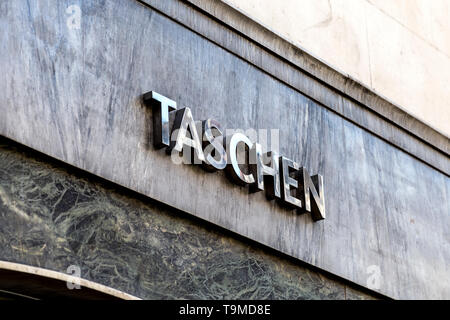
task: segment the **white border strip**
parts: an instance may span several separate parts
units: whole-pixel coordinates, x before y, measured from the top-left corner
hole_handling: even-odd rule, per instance
[[[31,274],[63,281],[67,282],[78,283],[82,286],[117,298],[125,300],[142,300],[137,297],[112,288],[107,286],[103,285],[81,278],[69,275],[64,273],[46,269],[22,264],[9,262],[5,261],[0,261],[0,269],[15,271]]]

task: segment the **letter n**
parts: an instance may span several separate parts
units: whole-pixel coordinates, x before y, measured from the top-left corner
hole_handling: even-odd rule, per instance
[[[299,182],[299,187],[297,190],[298,197],[302,202],[302,208],[298,210],[301,213],[310,212],[313,219],[315,221],[321,220],[326,218],[325,207],[325,200],[323,182],[323,177],[319,174],[311,177],[308,172],[306,168],[302,167],[298,172],[299,176],[298,180]]]

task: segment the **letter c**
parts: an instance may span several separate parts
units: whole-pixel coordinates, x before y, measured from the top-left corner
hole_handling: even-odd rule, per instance
[[[255,182],[253,174],[246,174],[241,171],[237,158],[237,148],[239,143],[243,143],[247,146],[249,151],[252,148],[253,144],[247,136],[239,132],[234,134],[230,137],[226,137],[227,155],[227,160],[228,162],[226,170],[232,180],[236,183],[242,185],[251,184]]]

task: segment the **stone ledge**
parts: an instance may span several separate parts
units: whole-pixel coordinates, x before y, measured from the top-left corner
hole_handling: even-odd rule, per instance
[[[145,5],[148,5],[220,46],[252,64],[337,113],[406,152],[446,174],[450,176],[450,165],[448,158],[450,151],[450,141],[448,137],[411,115],[406,111],[347,75],[273,32],[222,1],[198,0],[169,1],[137,0]],[[203,14],[203,20],[199,14]]]

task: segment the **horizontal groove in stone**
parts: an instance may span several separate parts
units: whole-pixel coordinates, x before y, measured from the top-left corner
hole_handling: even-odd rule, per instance
[[[448,138],[356,81],[336,70],[257,23],[230,6],[220,1],[198,0],[179,1],[175,0],[160,1],[150,0],[137,0],[159,11],[181,24],[236,55],[284,83],[297,90],[344,117],[447,175],[450,175],[450,163],[448,159],[450,152],[450,142]]]

